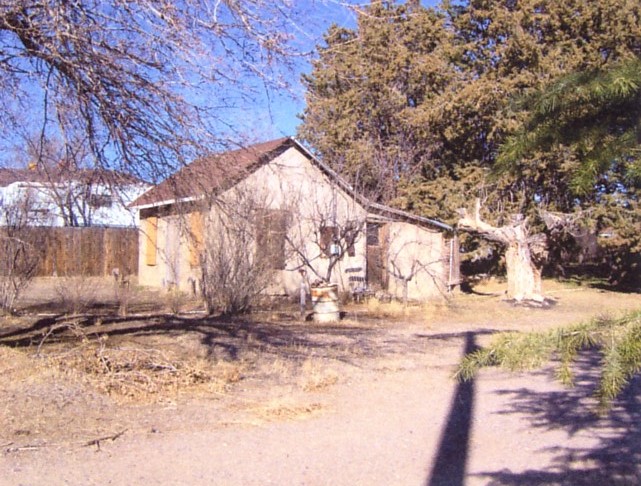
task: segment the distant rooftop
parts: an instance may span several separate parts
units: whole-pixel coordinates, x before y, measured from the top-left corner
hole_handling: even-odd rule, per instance
[[[58,169],[47,170],[40,168],[25,168],[21,169],[9,168],[0,168],[0,187],[5,187],[16,182],[37,183],[57,183],[73,181],[78,181],[96,183],[103,183],[108,185],[117,184],[144,184],[144,181],[132,175],[121,172],[99,169],[80,169],[69,171]]]

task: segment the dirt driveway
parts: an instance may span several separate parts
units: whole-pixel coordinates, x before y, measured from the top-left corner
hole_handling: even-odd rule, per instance
[[[46,382],[9,371],[15,378],[0,391],[4,413],[0,439],[0,485],[87,484],[346,485],[436,485],[641,484],[641,432],[639,386],[635,383],[606,419],[591,414],[589,392],[594,382],[595,358],[585,356],[578,371],[576,388],[566,389],[554,382],[550,370],[517,375],[486,369],[471,383],[455,383],[450,377],[463,352],[485,342],[495,330],[541,328],[572,322],[596,313],[641,307],[641,296],[559,287],[554,290],[558,303],[552,310],[514,309],[493,295],[462,299],[453,307],[434,310],[422,319],[366,318],[356,309],[350,319],[337,326],[320,326],[296,321],[225,323],[226,339],[217,333],[222,328],[180,321],[182,327],[197,333],[200,344],[209,339],[209,359],[226,355],[246,364],[242,376],[224,389],[179,394],[150,403],[133,401],[122,403],[53,373]],[[145,327],[113,335],[109,339],[126,334],[128,342],[154,339],[187,340],[166,322],[161,334]],[[18,413],[18,409],[32,411],[32,419]]]

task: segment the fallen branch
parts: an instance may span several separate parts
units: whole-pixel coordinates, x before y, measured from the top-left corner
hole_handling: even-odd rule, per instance
[[[123,429],[123,430],[113,435],[102,437],[95,439],[89,441],[84,444],[83,443],[83,447],[87,447],[95,445],[96,446],[98,451],[100,451],[100,443],[103,441],[109,440],[114,441],[124,434],[127,430],[128,429]]]
[[[36,351],[36,356],[40,356],[42,348],[45,342],[53,333],[62,329],[68,329],[73,332],[77,336],[86,339],[86,335],[81,329],[78,321],[69,321],[59,324],[53,325],[44,335],[39,344]]]
[[[37,450],[47,446],[46,444],[44,445],[28,445],[22,446],[6,447],[9,446],[14,443],[11,442],[5,446],[2,446],[4,449],[6,453],[10,453],[24,451],[28,451]]]

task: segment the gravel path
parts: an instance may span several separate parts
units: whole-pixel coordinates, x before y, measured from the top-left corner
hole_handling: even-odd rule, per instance
[[[357,369],[342,377],[337,385],[319,392],[298,394],[296,405],[309,413],[263,421],[251,420],[245,410],[224,408],[215,402],[191,402],[169,410],[171,427],[161,415],[149,418],[114,441],[103,441],[98,447],[48,447],[37,450],[6,453],[0,456],[1,485],[270,485],[436,485],[641,484],[641,426],[637,383],[606,420],[591,416],[582,397],[590,383],[592,363],[586,360],[576,389],[568,390],[552,381],[549,372],[512,375],[493,370],[483,371],[475,381],[460,385],[449,378],[465,347],[475,343],[475,333],[453,333],[445,339],[437,335],[410,333],[408,339],[426,340],[425,353],[398,354],[383,367]]]

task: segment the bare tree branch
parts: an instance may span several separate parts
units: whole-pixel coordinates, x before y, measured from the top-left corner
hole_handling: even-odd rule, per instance
[[[43,139],[82,140],[91,151],[94,165],[131,172],[147,179],[164,178],[178,166],[220,144],[220,109],[232,105],[239,96],[251,96],[258,76],[262,85],[284,87],[283,67],[297,54],[292,45],[292,20],[283,15],[289,3],[285,0],[158,0],[80,0],[69,2],[45,0],[3,2],[0,8],[0,81],[3,87],[0,105],[5,114],[0,123],[9,134],[33,129],[35,119]]]

